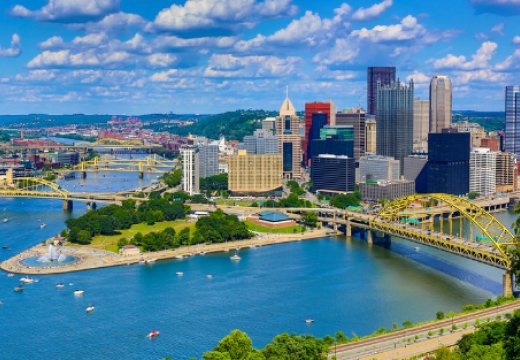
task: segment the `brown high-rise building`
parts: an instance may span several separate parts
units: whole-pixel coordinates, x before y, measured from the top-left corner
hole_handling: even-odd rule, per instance
[[[504,192],[514,191],[516,190],[517,174],[517,170],[514,164],[514,155],[509,153],[497,153],[496,162],[496,190]]]

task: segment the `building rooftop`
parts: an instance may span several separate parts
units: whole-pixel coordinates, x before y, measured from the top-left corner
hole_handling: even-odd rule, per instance
[[[264,216],[260,216],[260,219],[264,221],[275,222],[285,221],[291,219],[289,217],[283,214],[275,212],[271,212],[273,213]]]

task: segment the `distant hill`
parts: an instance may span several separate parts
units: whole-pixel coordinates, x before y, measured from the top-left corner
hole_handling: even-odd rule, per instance
[[[195,124],[187,126],[174,128],[168,131],[170,131],[181,136],[186,136],[190,134],[195,134],[199,136],[204,136],[211,139],[217,139],[223,136],[230,140],[234,140],[243,141],[244,136],[252,135],[255,129],[261,129],[261,121],[268,117],[275,117],[279,112],[258,110],[240,110],[232,112],[228,112],[207,117]]]
[[[505,129],[505,112],[477,111],[465,110],[463,111],[453,111],[452,122],[467,121],[477,123],[481,125],[486,131],[497,131]]]

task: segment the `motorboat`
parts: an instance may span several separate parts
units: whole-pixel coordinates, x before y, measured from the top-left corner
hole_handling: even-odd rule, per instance
[[[38,220],[38,222],[41,222],[41,220]]]
[[[231,257],[229,258],[233,261],[237,261],[241,260],[241,257],[237,254],[236,254]]]
[[[414,247],[415,252],[416,251],[420,251],[420,247]]]
[[[58,288],[63,288],[65,285],[62,283],[60,283],[55,286]]]
[[[304,321],[307,323],[312,323],[315,321],[311,319],[308,319]]]
[[[146,260],[147,263],[152,263],[156,261],[158,259],[153,258],[151,259]]]
[[[14,277],[14,274],[10,273],[6,276],[9,277]]]
[[[9,246],[5,245],[1,247],[4,249],[8,249],[8,247]]]
[[[178,259],[182,259],[185,258],[181,255],[176,255],[175,258]]]
[[[139,260],[139,264],[145,264],[146,261],[144,260]]]
[[[183,272],[176,272],[176,275],[181,276],[183,276]]]
[[[160,333],[160,332],[153,330],[145,337],[153,338],[158,337]]]
[[[14,288],[14,291],[17,292],[21,292],[25,289],[24,288],[21,284],[20,286]]]
[[[74,290],[74,295],[77,296],[83,295],[84,293],[84,291],[82,290],[76,290],[75,292]]]
[[[224,249],[224,252],[229,252],[231,250],[227,249]]]
[[[24,277],[23,276],[20,280],[20,282],[24,283],[29,284],[34,282],[34,279],[33,279],[28,276]]]
[[[256,251],[257,247],[256,245],[251,245],[249,246],[251,249],[255,249]]]
[[[5,223],[9,221],[7,218],[6,219],[5,217],[3,222]]]
[[[44,224],[43,222],[40,226],[41,229],[45,228],[46,226],[45,222]]]
[[[86,312],[89,313],[93,312],[95,309],[95,307],[91,305],[90,305],[86,308]]]
[[[211,278],[214,276],[210,275],[206,275],[206,278]]]
[[[207,253],[203,251],[198,254],[200,255],[204,255]]]
[[[75,284],[73,283],[69,283],[69,286],[73,286]]]
[[[235,249],[238,251],[242,248],[240,246]]]

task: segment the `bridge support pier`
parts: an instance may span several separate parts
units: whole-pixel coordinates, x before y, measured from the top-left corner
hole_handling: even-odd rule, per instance
[[[73,201],[69,200],[64,200],[63,203],[63,208],[64,210],[68,210],[73,208]]]
[[[81,178],[85,179],[86,177],[87,179],[87,174],[84,170],[81,175]]]
[[[139,176],[138,174],[139,178],[139,179],[143,179],[144,175],[144,173],[143,172],[139,172]]]
[[[336,232],[338,229],[338,225],[335,221],[333,224],[333,228]]]
[[[350,220],[347,220],[345,228],[345,234],[347,237],[351,237],[352,235],[352,228],[350,224]]]
[[[510,273],[508,272],[504,272],[503,277],[503,282],[502,295],[505,297],[510,296],[513,294],[512,281],[512,277]]]
[[[367,244],[373,244],[373,234],[371,230],[367,230]]]

